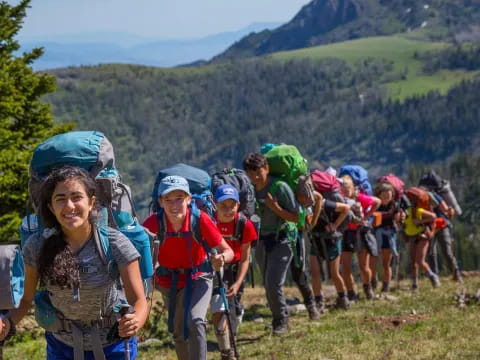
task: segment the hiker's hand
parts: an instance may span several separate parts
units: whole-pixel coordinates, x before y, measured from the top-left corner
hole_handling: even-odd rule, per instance
[[[0,337],[0,341],[3,341],[7,335],[10,329],[10,321],[6,320],[8,319],[0,318],[0,330],[1,328]]]
[[[336,226],[332,223],[328,224],[327,223],[326,228],[327,232],[331,232],[332,233],[336,231],[337,230]]]
[[[447,211],[447,215],[449,219],[450,217],[450,219],[454,217],[453,216],[455,215],[455,209],[453,207],[449,207]]]
[[[236,296],[240,288],[241,284],[236,282],[229,287],[229,288],[226,294],[228,296],[226,297],[231,297]]]
[[[118,331],[119,335],[121,338],[125,338],[132,337],[136,335],[139,329],[138,323],[139,325],[139,323],[135,313],[132,313],[128,314],[124,314],[119,321]]]
[[[275,209],[278,209],[279,207],[278,203],[276,198],[275,198],[269,193],[267,193],[265,200],[265,205],[273,211],[275,212]]]
[[[212,266],[213,267],[215,271],[218,271],[225,265],[224,256],[221,252],[220,254],[215,254],[211,255],[210,259]]]

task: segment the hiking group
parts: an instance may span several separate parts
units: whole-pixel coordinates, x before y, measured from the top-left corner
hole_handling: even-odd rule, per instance
[[[398,279],[399,249],[397,239],[402,238],[409,247],[412,289],[417,290],[419,269],[426,274],[435,288],[439,286],[437,250],[440,246],[456,281],[463,281],[453,252],[452,217],[462,213],[448,182],[430,170],[420,180],[418,186],[407,189],[399,178],[391,174],[380,177],[372,188],[365,169],[357,165],[345,165],[337,172],[334,168],[309,170],[306,161],[295,146],[267,144],[257,153],[249,153],[243,159],[243,169],[225,169],[211,176],[203,170],[184,164],[163,168],[156,175],[149,216],[140,225],[134,208],[130,188],[121,182],[110,142],[101,132],[85,131],[56,135],[35,148],[30,167],[29,197],[32,213],[25,217],[20,230],[22,247],[0,246],[0,262],[4,269],[10,269],[10,275],[0,279],[10,291],[1,296],[0,340],[4,341],[15,334],[15,327],[35,302],[35,319],[45,330],[47,359],[134,359],[138,356],[136,334],[147,321],[154,289],[161,293],[168,312],[168,330],[172,333],[177,357],[181,360],[207,360],[207,312],[210,308],[221,359],[240,359],[236,339],[244,312],[241,301],[246,276],[256,265],[261,271],[268,306],[272,315],[271,330],[275,336],[289,332],[289,315],[283,288],[289,271],[301,294],[311,320],[316,321],[326,310],[321,280],[329,275],[337,292],[335,307],[346,310],[359,296],[353,271],[353,255],[356,254],[365,298],[369,301],[377,296],[377,273],[381,273],[381,294],[389,293],[394,271]],[[376,271],[381,260],[381,272]]]

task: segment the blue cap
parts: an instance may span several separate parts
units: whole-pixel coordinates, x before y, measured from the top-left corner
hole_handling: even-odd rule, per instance
[[[190,195],[191,195],[188,182],[186,179],[180,176],[167,176],[160,181],[158,189],[158,196],[162,196],[166,195],[171,192],[176,190],[180,190]]]
[[[232,199],[238,202],[239,202],[239,195],[237,190],[234,186],[227,184],[225,184],[218,187],[215,192],[214,197],[215,202],[220,202],[224,201],[228,199]]]

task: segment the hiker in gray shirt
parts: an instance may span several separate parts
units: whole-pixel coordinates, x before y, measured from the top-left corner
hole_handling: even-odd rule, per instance
[[[46,329],[47,360],[60,359],[82,360],[86,357],[96,359],[124,359],[125,343],[129,344],[131,360],[136,358],[137,344],[135,336],[148,317],[148,310],[138,262],[140,255],[128,238],[118,231],[111,228],[97,226],[95,221],[98,211],[95,200],[95,182],[84,170],[74,167],[66,166],[52,172],[42,184],[39,206],[40,217],[45,229],[41,234],[31,235],[23,249],[25,268],[25,291],[19,308],[11,311],[0,322],[0,341],[13,333],[15,325],[27,314],[35,295],[36,317]],[[106,263],[101,258],[99,248],[99,236],[108,236],[113,263]],[[133,306],[133,313],[127,314],[118,320],[113,308],[122,301]],[[118,270],[125,295],[118,290],[118,277],[111,272],[114,263]],[[119,327],[113,336],[107,336],[114,325]],[[38,282],[43,290],[35,294]]]
[[[256,190],[256,198],[259,205],[258,210],[261,222],[259,241],[255,251],[257,260],[261,266],[264,277],[264,283],[268,304],[272,313],[272,321],[273,333],[277,335],[288,332],[288,313],[283,288],[288,270],[293,257],[292,247],[288,235],[287,222],[298,222],[299,208],[294,195],[289,186],[284,182],[269,176],[269,167],[266,159],[263,155],[256,153],[250,153],[244,159],[243,166]]]

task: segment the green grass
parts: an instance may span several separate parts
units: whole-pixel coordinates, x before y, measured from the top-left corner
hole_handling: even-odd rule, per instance
[[[458,285],[445,278],[440,289],[432,289],[427,281],[420,281],[420,290],[412,295],[407,282],[403,283],[401,290],[393,292],[398,301],[387,300],[359,301],[347,311],[332,311],[324,315],[319,322],[310,322],[304,312],[290,317],[291,330],[289,334],[274,338],[264,325],[271,321],[270,312],[264,305],[265,300],[261,289],[247,289],[245,299],[247,305],[246,320],[241,326],[238,341],[238,348],[242,359],[257,360],[292,360],[296,358],[304,360],[337,359],[370,360],[390,359],[477,359],[480,352],[480,344],[478,340],[480,325],[478,321],[479,305],[468,305],[464,311],[457,308],[454,298],[455,293],[464,287],[468,293],[475,293],[480,287],[480,278],[468,278],[465,285]],[[22,359],[37,360],[45,358],[43,338],[33,340],[24,336],[22,340],[5,348],[4,360]],[[157,344],[141,347],[139,360],[176,360],[169,336],[165,335],[166,319],[162,316],[159,333],[163,335]],[[215,347],[215,338],[210,324],[208,330],[209,349],[208,359],[219,359],[219,354]],[[254,316],[263,316],[265,323],[258,323],[251,321]],[[297,289],[286,289],[289,296],[298,296]]]
[[[449,44],[438,42],[429,42],[414,39],[412,34],[401,35],[365,38],[361,39],[291,51],[280,52],[270,55],[272,59],[283,61],[305,58],[320,59],[333,57],[341,59],[350,64],[369,58],[383,59],[393,64],[393,73],[403,75],[403,79],[387,82],[388,93],[392,99],[401,100],[414,95],[422,95],[434,89],[444,93],[457,84],[464,80],[472,79],[479,72],[453,71],[443,70],[429,76],[422,72],[422,62],[414,57],[415,52],[419,54],[428,51],[440,50]]]

